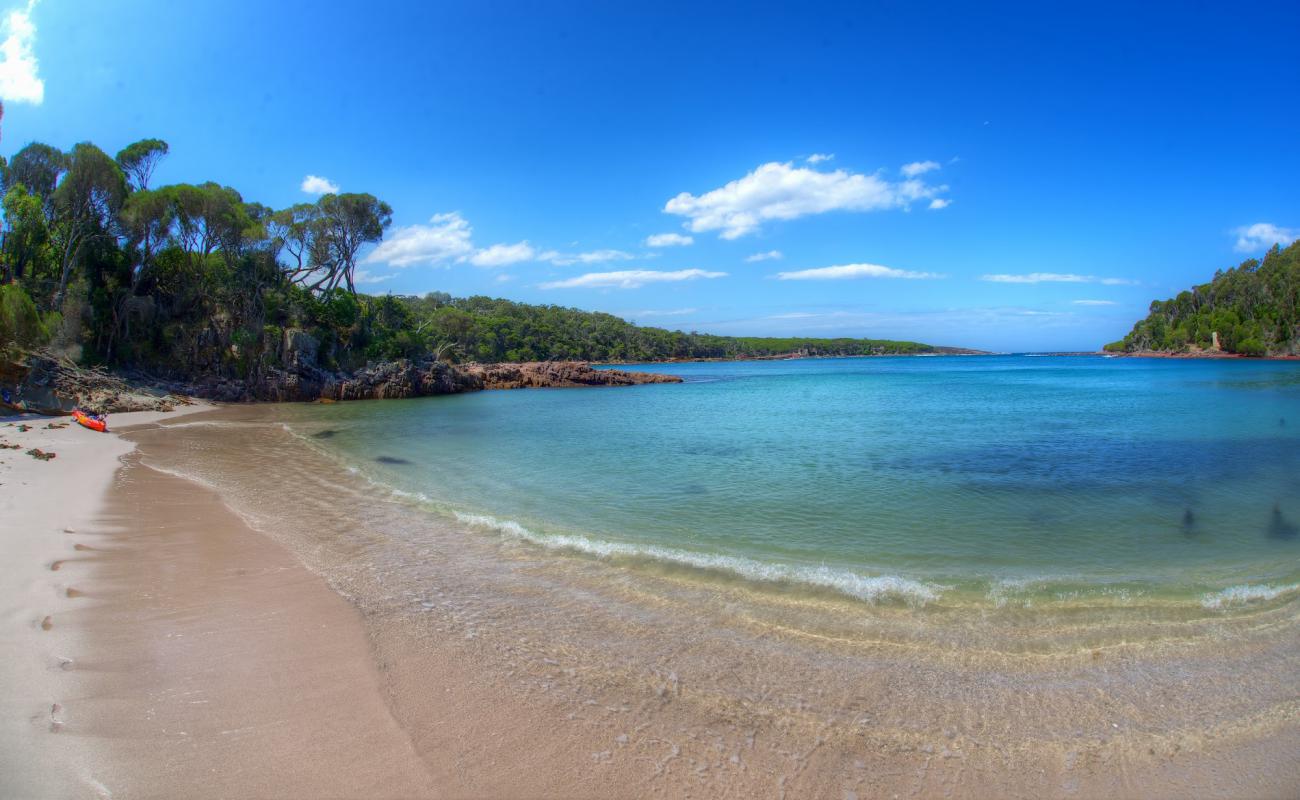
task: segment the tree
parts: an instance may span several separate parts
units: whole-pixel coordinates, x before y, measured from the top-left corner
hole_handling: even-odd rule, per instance
[[[144,139],[131,144],[119,152],[116,157],[117,163],[127,178],[133,191],[147,191],[149,181],[156,166],[169,153],[169,146],[165,141],[158,139]]]
[[[48,248],[50,236],[40,198],[30,193],[23,184],[17,183],[5,193],[3,203],[6,225],[3,242],[6,280],[12,279],[23,280],[27,277],[27,268],[31,266],[33,279]]]
[[[316,271],[322,256],[318,242],[322,239],[321,210],[317,203],[301,203],[271,214],[267,224],[273,251],[277,256],[284,252],[293,261],[284,268],[286,277],[292,282],[301,284],[310,279],[311,274]]]
[[[55,190],[60,178],[68,168],[68,157],[58,149],[44,143],[34,142],[24,147],[14,155],[7,168],[5,178],[5,191],[18,184],[24,185],[31,194],[40,197],[46,209],[47,217],[52,216],[52,206]]]
[[[133,290],[145,276],[153,262],[156,251],[166,243],[171,235],[176,216],[172,198],[167,192],[143,189],[135,192],[126,199],[120,213],[121,229],[126,239],[126,248],[131,257],[131,286]]]
[[[327,293],[342,285],[355,295],[355,270],[357,253],[363,245],[381,240],[384,231],[391,223],[392,207],[369,194],[349,193],[339,195],[327,194],[314,204],[299,204],[271,215],[270,224],[275,250],[288,254],[292,261],[285,269],[286,277],[313,292]]]
[[[323,284],[326,292],[344,282],[348,291],[355,294],[354,278],[357,254],[362,245],[379,241],[391,222],[392,210],[389,205],[366,193],[325,194],[319,201],[327,279]],[[318,289],[319,285],[310,288]]]
[[[92,143],[79,143],[67,157],[67,173],[54,191],[53,202],[55,213],[55,237],[60,253],[60,281],[52,303],[56,309],[61,304],[73,267],[86,244],[99,237],[111,237],[116,235],[117,213],[127,193],[126,181],[117,163]]]

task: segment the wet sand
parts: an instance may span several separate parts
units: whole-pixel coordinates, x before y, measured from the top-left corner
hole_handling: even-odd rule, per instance
[[[1096,647],[1073,642],[1048,651],[1005,652],[987,647],[988,628],[954,625],[941,645],[916,635],[912,610],[846,604],[839,599],[795,598],[548,554],[430,521],[371,491],[292,441],[264,408],[223,410],[129,433],[139,451],[126,457],[105,503],[59,545],[67,563],[33,571],[33,594],[55,612],[48,632],[34,604],[23,613],[24,641],[42,643],[41,689],[23,709],[24,752],[38,754],[41,768],[7,772],[0,784],[17,796],[374,797],[1095,797],[1289,797],[1300,787],[1300,697],[1291,678],[1299,672],[1294,608],[1275,608],[1242,617],[1238,630],[1215,618],[1162,623],[1160,635],[1136,622]],[[45,530],[67,509],[54,497],[38,516]],[[1223,627],[1232,646],[1199,644]],[[29,762],[6,745],[5,767]],[[844,628],[813,628],[808,621],[828,619]],[[222,493],[171,472],[210,481]]]

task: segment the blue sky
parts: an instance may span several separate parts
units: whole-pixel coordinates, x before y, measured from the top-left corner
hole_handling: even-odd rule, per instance
[[[394,227],[364,265],[367,292],[481,294],[610,311],[646,324],[731,334],[874,336],[1003,350],[1091,349],[1123,335],[1147,306],[1300,232],[1300,80],[1292,47],[1300,22],[1298,4],[796,4],[787,8],[697,3],[294,3],[41,0],[5,11],[0,90],[6,106],[0,152],[7,156],[34,139],[65,148],[87,139],[112,152],[139,138],[160,136],[172,147],[154,183],[217,180],[275,208],[313,198],[304,188],[372,192],[394,206]]]

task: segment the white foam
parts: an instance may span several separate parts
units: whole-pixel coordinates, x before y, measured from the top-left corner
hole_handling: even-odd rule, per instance
[[[640,545],[591,539],[585,536],[566,534],[539,534],[512,520],[500,520],[490,516],[456,512],[457,519],[466,524],[496,531],[549,548],[574,550],[604,558],[615,557],[631,557],[648,558],[705,569],[729,572],[751,580],[775,583],[795,582],[834,590],[872,603],[887,599],[898,599],[916,607],[938,600],[944,587],[924,583],[904,577],[891,575],[865,576],[848,570],[832,568],[825,565],[815,567],[780,564],[721,554],[705,554],[654,545]]]
[[[1232,606],[1244,605],[1253,602],[1272,600],[1284,594],[1300,590],[1300,584],[1295,584],[1279,586],[1241,584],[1224,589],[1218,592],[1207,593],[1202,598],[1202,605],[1208,609],[1220,609]]]

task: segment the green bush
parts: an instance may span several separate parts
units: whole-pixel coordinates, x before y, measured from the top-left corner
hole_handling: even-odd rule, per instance
[[[1266,355],[1266,349],[1258,339],[1254,338],[1248,338],[1237,343],[1236,352],[1244,355],[1258,357]]]
[[[15,284],[0,286],[0,346],[16,345],[27,347],[43,345],[48,341],[49,334],[33,301],[21,287]]]

